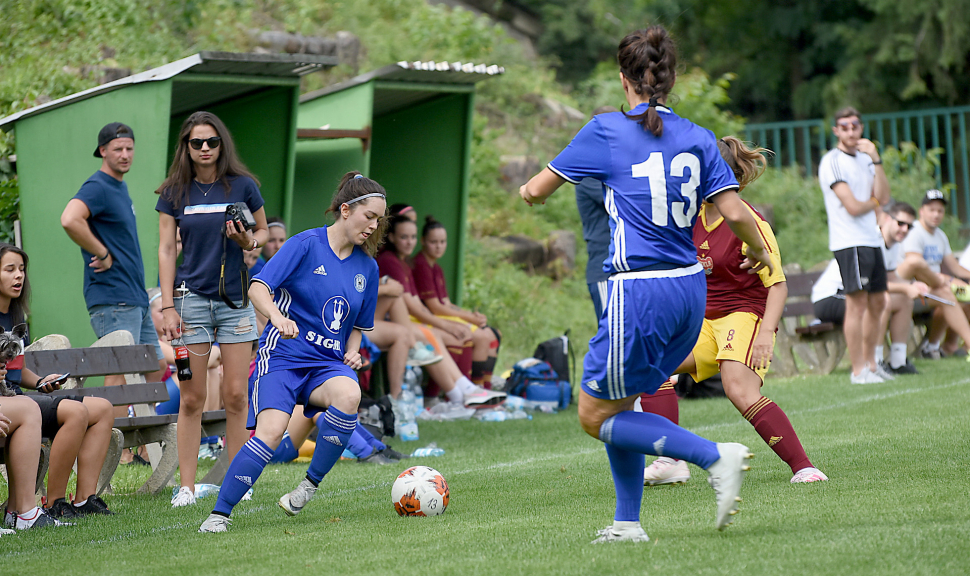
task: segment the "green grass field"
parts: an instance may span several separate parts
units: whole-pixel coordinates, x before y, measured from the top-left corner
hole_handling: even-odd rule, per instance
[[[83,519],[74,527],[23,532],[0,539],[0,574],[273,574],[341,572],[360,574],[963,574],[970,572],[970,425],[970,371],[964,361],[954,360],[917,364],[924,374],[871,386],[850,386],[845,372],[831,376],[768,381],[763,392],[787,411],[814,464],[830,476],[829,483],[790,485],[790,472],[725,399],[681,402],[682,424],[713,440],[746,442],[757,456],[742,491],[744,501],[737,522],[722,533],[714,530],[714,499],[704,472],[692,466],[693,479],[685,486],[645,488],[642,522],[652,541],[591,546],[595,531],[611,523],[614,497],[606,456],[601,444],[579,431],[575,407],[557,415],[536,414],[533,421],[421,423],[421,442],[395,446],[410,449],[434,440],[448,451],[446,456],[419,461],[441,470],[451,486],[451,502],[445,515],[433,518],[398,518],[390,503],[390,484],[405,465],[381,467],[341,461],[322,483],[317,497],[297,518],[288,518],[276,507],[276,499],[303,478],[305,464],[270,466],[259,480],[253,501],[237,506],[230,534],[198,534],[195,530],[211,509],[215,498],[202,499],[197,506],[172,510],[167,496],[112,495],[106,498],[116,517]],[[121,467],[113,482],[117,492],[133,492],[147,476],[144,468]]]

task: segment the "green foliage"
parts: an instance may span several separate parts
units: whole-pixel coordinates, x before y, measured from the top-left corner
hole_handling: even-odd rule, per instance
[[[6,158],[0,157],[0,242],[13,243],[15,239],[14,235],[13,222],[19,218],[19,189],[17,177],[13,172],[10,163]]]

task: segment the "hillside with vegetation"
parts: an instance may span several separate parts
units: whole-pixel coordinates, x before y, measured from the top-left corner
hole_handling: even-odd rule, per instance
[[[726,2],[703,3],[618,0],[611,2],[521,2],[541,15],[546,26],[538,59],[528,59],[520,46],[491,21],[466,11],[416,0],[213,0],[205,2],[194,0],[29,0],[5,3],[0,24],[0,117],[94,86],[113,74],[142,71],[205,50],[245,52],[260,49],[259,32],[275,31],[321,38],[349,32],[361,46],[353,61],[306,77],[302,89],[309,91],[400,60],[460,61],[503,65],[507,73],[479,84],[474,125],[464,305],[481,309],[505,334],[500,368],[531,354],[536,343],[571,329],[580,359],[595,326],[583,273],[586,259],[572,187],[567,185],[544,206],[529,208],[517,197],[517,184],[501,176],[509,158],[525,159],[530,166],[543,166],[566,144],[596,106],[624,104],[611,51],[627,29],[648,23],[643,14],[667,23],[682,38],[682,65],[672,102],[677,112],[723,136],[741,131],[746,114],[764,99],[775,101],[784,90],[794,91],[772,110],[819,114],[860,93],[855,82],[844,82],[844,69],[833,70],[825,87],[816,78],[819,93],[809,99],[804,77],[795,89],[777,81],[772,92],[747,90],[778,70],[752,67],[743,55],[757,50],[755,38],[745,38],[732,57],[706,58],[734,37],[699,39],[694,24],[708,26],[711,18],[741,18]],[[793,169],[771,170],[745,194],[753,202],[772,205],[779,239],[786,260],[808,267],[827,257],[824,209],[816,182]],[[521,235],[543,241],[560,229],[574,233],[578,240],[575,268],[534,275],[509,262],[488,238]],[[912,201],[933,184],[934,157],[905,147],[884,152],[894,194]],[[905,96],[945,101],[964,84],[947,57],[966,48],[957,37],[937,50],[931,83],[922,91],[912,82],[888,101],[899,102]],[[17,201],[16,178],[5,158],[16,153],[16,134],[0,134],[0,236],[9,239]],[[884,22],[882,3],[870,3],[868,26]],[[770,39],[809,33],[804,30],[771,30]],[[935,18],[929,23],[951,34],[954,22]],[[669,16],[679,4],[692,8]],[[773,23],[785,15],[773,8]],[[842,80],[845,91],[831,88]],[[953,90],[942,85],[949,77]]]

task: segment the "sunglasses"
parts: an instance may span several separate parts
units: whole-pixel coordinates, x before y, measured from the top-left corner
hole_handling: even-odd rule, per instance
[[[897,224],[900,228],[905,228],[908,230],[912,228],[912,223],[910,222],[901,221],[897,219],[895,219],[895,220]]]
[[[214,149],[219,147],[221,143],[221,137],[215,136],[207,139],[195,138],[188,140],[189,145],[196,150],[201,150],[203,145],[204,144],[208,144],[209,149]]]
[[[840,128],[844,130],[849,130],[863,126],[860,121],[852,121],[850,122],[838,122],[837,125]]]

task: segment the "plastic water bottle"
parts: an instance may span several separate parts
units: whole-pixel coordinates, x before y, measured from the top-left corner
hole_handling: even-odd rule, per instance
[[[414,450],[411,455],[413,457],[435,457],[445,455],[445,450],[437,446],[436,443],[432,443],[427,446]]]
[[[220,486],[212,484],[195,484],[194,489],[195,496],[197,499],[206,497],[212,495],[218,495],[220,490]],[[180,487],[176,486],[173,490],[173,497],[176,495]]]
[[[419,439],[418,428],[416,420],[415,401],[415,395],[411,390],[409,384],[405,381],[402,385],[402,390],[399,401],[401,417],[400,436],[401,440],[406,441],[413,441]]]
[[[480,421],[487,422],[501,422],[509,419],[509,414],[503,410],[490,410],[488,411],[482,411],[475,415]]]

